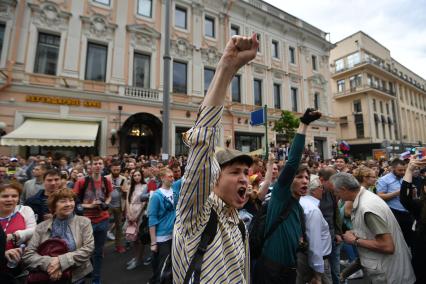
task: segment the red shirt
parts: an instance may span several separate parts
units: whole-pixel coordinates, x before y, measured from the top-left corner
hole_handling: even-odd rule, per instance
[[[12,216],[10,220],[6,219],[7,218],[0,220],[0,223],[3,230],[5,230],[5,234],[11,234],[19,230],[25,230],[26,228],[26,223],[24,218],[19,211],[12,215]],[[11,240],[7,242],[6,247],[6,251],[15,247],[13,243],[12,240]]]
[[[93,190],[91,181],[89,180],[83,199],[83,204],[90,204],[96,200],[106,200],[107,196],[110,196],[112,189],[112,184],[110,180],[105,177],[107,187],[105,193],[104,184],[102,178],[100,178],[94,182],[94,184],[96,191]],[[91,222],[95,224],[105,220],[109,218],[108,210],[102,210],[98,208],[84,208],[83,215],[91,220]],[[82,178],[75,183],[73,191],[79,196],[81,191],[83,191],[86,178]]]

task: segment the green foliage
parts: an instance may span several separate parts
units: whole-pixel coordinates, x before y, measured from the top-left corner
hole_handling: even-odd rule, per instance
[[[279,132],[277,133],[283,134],[286,140],[290,142],[291,142],[294,137],[296,133],[296,130],[299,124],[299,118],[296,117],[291,111],[283,110],[281,114],[281,116],[275,123],[273,130]]]

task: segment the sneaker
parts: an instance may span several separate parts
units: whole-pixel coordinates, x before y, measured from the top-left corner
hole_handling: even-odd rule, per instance
[[[357,271],[348,277],[346,278],[350,280],[353,279],[363,278],[363,271],[361,270],[359,270]]]
[[[132,264],[134,262],[136,262],[136,258],[132,258],[131,260],[126,263],[126,266],[128,266]]]
[[[340,260],[340,265],[344,266],[348,266],[349,264],[349,260]]]
[[[118,253],[125,253],[126,251],[126,249],[122,246],[116,246],[115,251]]]
[[[152,257],[150,256],[146,258],[145,258],[143,262],[144,265],[146,266],[150,265],[152,261]]]
[[[131,264],[126,267],[127,270],[132,270],[140,266],[140,262],[139,262],[135,260],[135,261],[131,263]]]
[[[110,231],[108,231],[107,234],[107,239],[111,240],[115,240],[115,235]]]

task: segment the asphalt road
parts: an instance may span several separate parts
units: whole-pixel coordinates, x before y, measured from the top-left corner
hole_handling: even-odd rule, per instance
[[[126,270],[126,264],[133,256],[133,251],[131,250],[125,253],[121,254],[114,252],[114,245],[112,241],[108,241],[105,248],[104,262],[102,272],[102,284],[144,284],[148,282],[152,272],[151,266],[146,266],[142,265],[130,271]],[[359,279],[355,280],[349,280],[347,284],[367,284],[368,282],[363,279]]]

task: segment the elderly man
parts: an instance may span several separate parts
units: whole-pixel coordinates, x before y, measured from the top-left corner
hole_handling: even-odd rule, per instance
[[[308,283],[316,283],[331,284],[332,282],[329,260],[332,250],[332,243],[328,224],[319,208],[320,201],[323,195],[323,187],[318,176],[312,176],[308,188],[308,195],[300,198],[299,202],[304,212],[304,217],[306,232],[306,237],[309,245],[306,252],[299,252],[297,256],[297,278],[296,283],[301,284]]]
[[[360,263],[364,271],[373,283],[394,284],[410,284],[415,282],[415,278],[410,259],[410,253],[397,221],[386,203],[379,197],[373,193],[360,187],[359,183],[352,175],[345,173],[339,173],[331,177],[331,181],[334,187],[336,193],[343,201],[353,201],[353,207],[351,218],[353,225],[353,231],[347,231],[343,236],[344,242],[357,246],[360,259]]]

